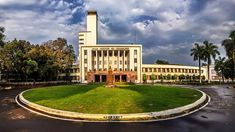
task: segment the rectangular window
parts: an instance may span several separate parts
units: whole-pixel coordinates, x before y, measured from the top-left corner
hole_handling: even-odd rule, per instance
[[[137,50],[134,50],[134,55],[137,55]]]
[[[145,68],[145,72],[148,72],[148,70],[149,69]]]
[[[175,68],[175,72],[177,72],[177,68]]]
[[[112,56],[112,51],[109,51],[109,56]]]
[[[137,58],[135,58],[134,61],[134,63],[137,63]]]
[[[115,66],[117,63],[117,61],[114,61]]]
[[[99,65],[101,65],[101,61],[99,61]]]
[[[84,55],[87,55],[87,50],[84,50]]]
[[[137,71],[137,67],[136,68],[135,66],[134,71]]]
[[[87,59],[84,59],[84,63],[87,63]]]
[[[154,68],[154,72],[157,72],[156,68]]]
[[[161,70],[162,69],[158,68],[158,72],[161,72]]]
[[[120,65],[122,65],[122,61],[120,61]]]

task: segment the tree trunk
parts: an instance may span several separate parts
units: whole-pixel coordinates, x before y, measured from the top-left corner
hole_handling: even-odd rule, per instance
[[[222,69],[221,73],[222,75],[222,81],[224,84],[224,75],[223,77],[224,74]]]
[[[208,60],[207,68],[208,74],[208,83],[210,83],[210,76],[209,63],[209,58]]]
[[[200,85],[202,81],[201,78],[201,60],[199,58],[199,77]]]

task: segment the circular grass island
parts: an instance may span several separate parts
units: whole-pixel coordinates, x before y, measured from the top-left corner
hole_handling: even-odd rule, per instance
[[[21,94],[22,98],[26,101],[22,101],[30,107],[29,102],[35,104],[35,105],[44,107],[49,109],[49,111],[54,110],[59,110],[59,113],[66,117],[63,111],[68,112],[72,114],[76,113],[86,115],[90,115],[94,116],[101,115],[105,118],[107,118],[110,120],[120,120],[122,117],[122,115],[131,115],[140,114],[138,115],[149,113],[166,111],[170,109],[174,109],[194,103],[201,99],[204,93],[200,91],[192,89],[187,88],[183,88],[171,86],[151,85],[130,85],[124,84],[118,85],[114,88],[108,88],[101,84],[91,84],[87,85],[74,85],[56,86],[40,88],[32,89],[26,91]],[[115,116],[119,114],[120,117],[108,117],[104,115],[108,115],[106,114]],[[89,120],[85,115],[84,120]],[[142,121],[146,117],[141,117]],[[53,115],[53,113],[48,112],[48,113]],[[33,106],[36,110],[35,106]],[[79,119],[83,119],[79,117]]]

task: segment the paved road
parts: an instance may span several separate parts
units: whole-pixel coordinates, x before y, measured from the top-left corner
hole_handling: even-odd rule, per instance
[[[125,131],[132,132],[144,131],[165,132],[228,132],[235,132],[235,89],[227,86],[202,86],[198,88],[210,95],[212,99],[210,104],[202,110],[200,111],[185,117],[168,121],[157,122],[147,123],[86,123],[65,121],[57,120],[44,117],[31,113],[24,109],[20,107],[15,103],[14,98],[19,93],[25,89],[17,89],[5,91],[0,91],[0,132],[25,131],[42,132],[46,131],[51,132],[68,132],[73,131],[80,132],[93,131],[106,132],[104,131],[115,132]]]

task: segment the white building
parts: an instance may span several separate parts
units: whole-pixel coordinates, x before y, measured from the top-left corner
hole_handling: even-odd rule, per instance
[[[142,45],[136,44],[97,44],[97,35],[98,31],[97,22],[97,11],[88,11],[87,16],[87,31],[79,32],[79,62],[80,76],[80,80],[82,83],[93,82],[106,82],[108,71],[110,67],[113,71],[114,79],[115,82],[123,82],[121,81],[129,82],[133,82],[140,83],[141,79],[142,49]]]
[[[72,73],[73,81],[78,81],[82,83],[97,82],[106,82],[107,78],[108,71],[110,68],[113,70],[113,74],[114,82],[132,82],[139,83],[143,82],[142,77],[144,73],[147,77],[147,80],[150,81],[151,75],[155,75],[156,82],[162,80],[162,77],[170,77],[169,80],[175,79],[176,80],[180,79],[180,76],[184,76],[192,79],[199,76],[199,70],[198,66],[174,65],[147,64],[142,64],[142,45],[138,44],[98,44],[97,38],[98,32],[97,21],[98,16],[96,11],[88,11],[87,16],[87,30],[85,31],[79,32],[79,57],[78,55],[79,64],[73,67]],[[201,67],[201,74],[207,81],[207,74],[206,67]]]

